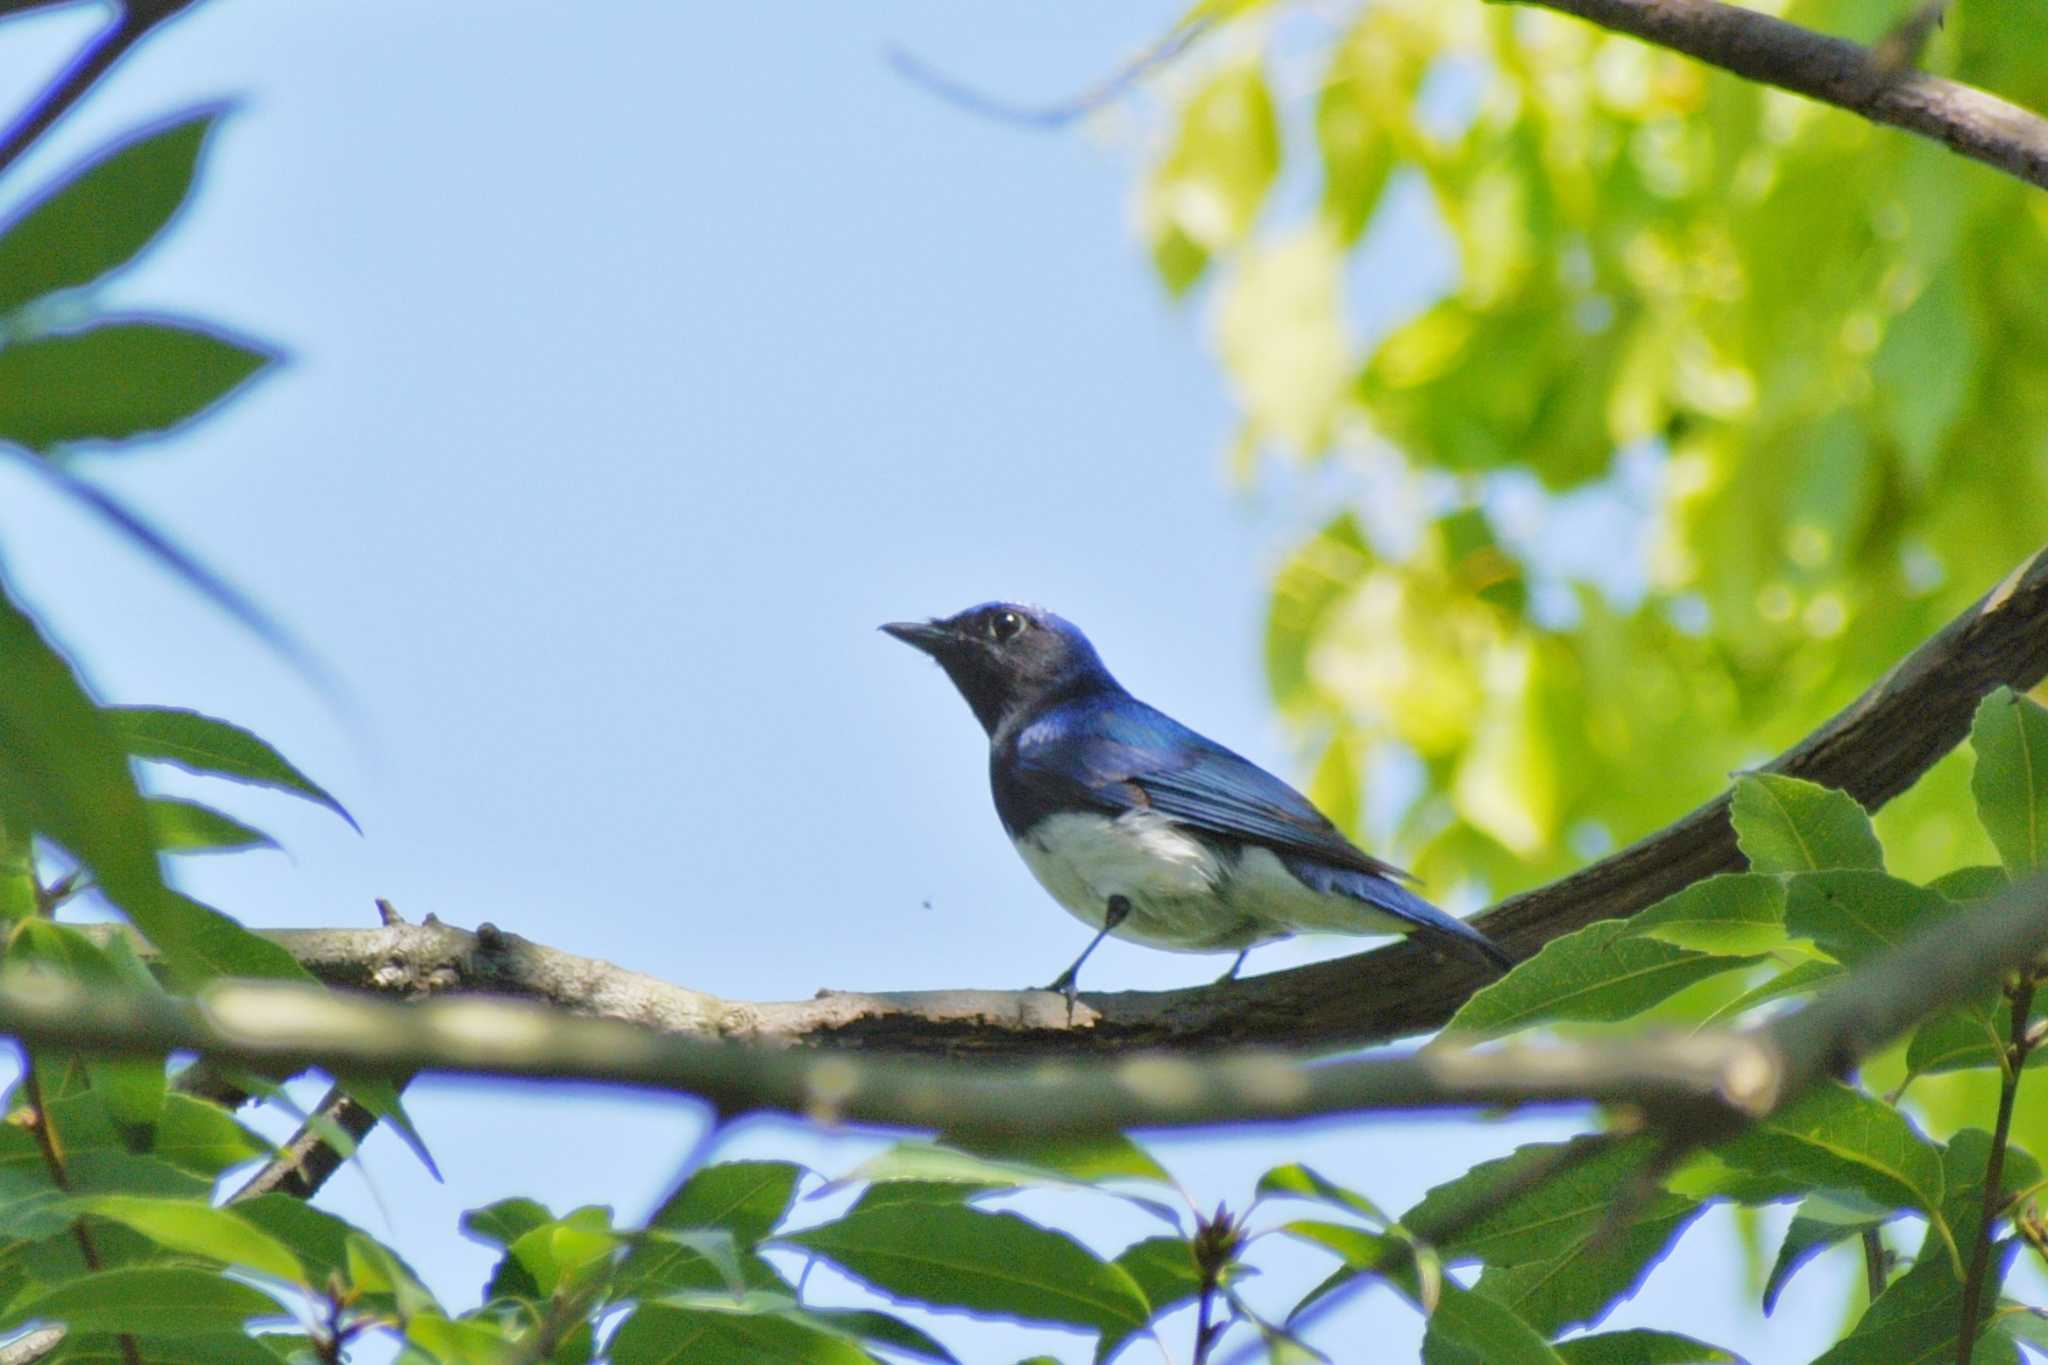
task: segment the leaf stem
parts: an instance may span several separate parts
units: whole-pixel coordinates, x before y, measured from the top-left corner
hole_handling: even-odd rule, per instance
[[[1874,1302],[1886,1289],[1885,1254],[1881,1231],[1878,1227],[1870,1227],[1863,1230],[1861,1238],[1865,1269],[1867,1295],[1869,1302]]]
[[[2032,974],[2024,974],[2010,990],[2010,1066],[2004,1073],[1991,1146],[1987,1157],[1980,1224],[1975,1235],[1968,1272],[1964,1280],[1957,1360],[1959,1365],[1970,1365],[1978,1333],[1985,1278],[1989,1264],[1993,1225],[2001,1210],[2000,1194],[2004,1162],[2018,1086],[2032,1038],[2028,1027],[2034,990]]]

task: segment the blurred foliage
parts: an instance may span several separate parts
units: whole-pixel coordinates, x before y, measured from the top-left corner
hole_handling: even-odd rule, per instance
[[[1173,73],[1185,93],[1139,195],[1138,220],[1165,286],[1178,296],[1208,279],[1216,349],[1243,415],[1242,448],[1336,467],[1349,492],[1286,557],[1272,583],[1265,658],[1273,696],[1315,753],[1316,795],[1336,812],[1359,811],[1439,890],[1471,878],[1496,896],[1542,880],[1668,822],[1838,708],[2043,542],[2048,517],[2048,205],[2038,191],[1935,145],[1546,11],[1422,0],[1378,0],[1329,16],[1264,5],[1211,38],[1212,62]],[[2048,108],[2048,25],[2024,22],[1997,0],[1958,0],[1923,64],[2033,108]],[[1379,335],[1360,336],[1347,295],[1415,291],[1379,227],[1426,205],[1455,259],[1436,299]],[[1981,834],[1958,816],[1951,773],[1884,819],[1895,853],[1923,871],[1988,856]],[[1818,30],[1869,41],[1904,13],[1903,0],[1795,0],[1772,9]],[[1373,808],[1364,760],[1395,746],[1420,758],[1423,792]],[[1556,518],[1571,506],[1606,505],[1592,544],[1562,544]]]
[[[2040,197],[1932,147],[1543,13],[1382,0],[1302,51],[1259,41],[1307,20],[1256,0],[1203,0],[1175,34],[1215,25],[1217,56],[1172,69],[1192,83],[1139,206],[1156,269],[1176,296],[1214,282],[1219,351],[1246,413],[1243,446],[1343,469],[1355,491],[1278,570],[1265,661],[1280,706],[1318,746],[1313,792],[1346,825],[1388,820],[1433,880],[1511,889],[1664,822],[1818,722],[2037,545],[2048,469],[2048,216]],[[147,1058],[26,1052],[0,1121],[0,1343],[60,1323],[50,1362],[338,1362],[366,1337],[410,1365],[953,1361],[943,1342],[893,1311],[825,1306],[806,1286],[821,1262],[885,1302],[1069,1330],[1104,1363],[1161,1327],[1282,1361],[1315,1360],[1320,1318],[1359,1290],[1383,1285],[1425,1315],[1427,1365],[1606,1365],[1734,1361],[1726,1349],[1653,1328],[1594,1331],[1709,1208],[1799,1201],[1788,1231],[1750,1256],[1764,1314],[1816,1258],[1919,1235],[1911,1257],[1877,1264],[1826,1361],[1951,1358],[1963,1349],[1963,1275],[1981,1235],[1996,1241],[1969,1358],[2006,1363],[2048,1341],[2044,1317],[1998,1293],[2016,1254],[2048,1255],[2037,1151],[2048,1149],[2048,1093],[2014,1062],[2022,992],[2005,990],[1945,1010],[1867,1066],[1670,1169],[1630,1125],[1481,1162],[1399,1214],[1293,1160],[1273,1165],[1239,1203],[1207,1212],[1134,1142],[903,1143],[831,1179],[787,1161],[736,1161],[690,1169],[643,1227],[518,1196],[470,1212],[461,1229],[498,1253],[474,1308],[443,1303],[393,1246],[302,1199],[233,1186],[279,1151],[216,1098],[222,1085],[282,1101],[276,1081]],[[1877,823],[1850,797],[1777,775],[1738,777],[1731,813],[1747,870],[1702,881],[1633,917],[1563,935],[1462,1006],[1452,1034],[1583,1033],[1733,1020],[1812,994],[1907,936],[1959,920],[2048,860],[2048,709],[2003,689],[1982,702],[1969,742]],[[192,710],[103,706],[32,607],[0,577],[0,975],[58,975],[109,991],[189,991],[220,975],[306,977],[282,948],[175,889],[166,858],[276,848],[267,834],[198,802],[150,795],[141,774],[158,762],[349,812],[260,736]],[[0,457],[24,461],[259,629],[247,605],[82,477],[80,466],[198,420],[272,363],[273,352],[206,324],[103,313],[96,290],[147,248],[186,203],[221,111],[209,107],[134,132],[59,175],[0,227]],[[1458,263],[1438,298],[1366,347],[1348,311],[1354,263],[1392,196],[1432,203]],[[1992,0],[1960,0],[1929,61],[2026,104],[2048,104],[2048,30],[2000,21]],[[1099,1198],[1144,1232],[1109,1255],[1001,1200]],[[1275,1234],[1330,1258],[1322,1279],[1245,1292]],[[1897,16],[1872,0],[1808,0],[1788,17],[1864,39]],[[145,932],[155,957],[59,918],[92,897]],[[1369,756],[1402,748],[1419,760],[1420,797],[1388,796],[1365,778]],[[347,1091],[432,1163],[389,1083],[346,1082]],[[1992,1228],[1982,1227],[2000,1096],[2018,1092]],[[1609,511],[1590,548],[1545,533],[1574,498]],[[1275,205],[1312,180],[1317,207],[1292,218]],[[1283,74],[1308,62],[1312,97],[1298,110]],[[309,1129],[349,1156],[348,1134],[315,1118]]]

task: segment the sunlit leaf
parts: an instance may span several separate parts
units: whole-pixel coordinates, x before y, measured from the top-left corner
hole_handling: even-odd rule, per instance
[[[1785,889],[1779,878],[1753,873],[1707,877],[1630,918],[1634,932],[1686,950],[1733,955],[1766,953],[1784,944]]]
[[[1446,1031],[1499,1034],[1547,1020],[1614,1021],[1638,1014],[1697,982],[1752,962],[1755,958],[1693,952],[1637,934],[1631,921],[1609,919],[1548,941],[1538,953],[1471,996],[1446,1025]]]
[[[783,1237],[782,1241],[826,1257],[852,1275],[893,1296],[929,1304],[958,1307],[1012,1320],[1065,1323],[1107,1331],[1129,1331],[1144,1326],[1151,1309],[1139,1287],[1121,1267],[1101,1260],[1065,1234],[1043,1228],[1010,1213],[990,1213],[959,1205],[899,1205],[867,1210]]]
[[[1143,196],[1141,214],[1159,271],[1171,292],[1182,293],[1201,276],[1210,256],[1245,237],[1279,168],[1281,145],[1279,127],[1263,73],[1255,63],[1229,66],[1209,79],[1181,110],[1176,140],[1149,180]]]
[[[73,1205],[78,1211],[123,1224],[167,1248],[212,1259],[306,1287],[312,1286],[305,1267],[286,1245],[233,1210],[212,1207],[198,1201],[104,1194],[78,1199]]]
[[[2003,686],[1985,697],[1976,710],[1970,738],[1977,759],[1971,786],[1980,819],[2013,879],[2025,877],[2048,861],[2048,708]]]
[[[1736,779],[1730,815],[1742,850],[1756,873],[1786,873],[1842,868],[1883,869],[1883,853],[1867,815],[1851,796],[1806,781],[1775,773],[1745,773]]]
[[[281,1308],[270,1296],[241,1283],[195,1267],[122,1267],[91,1273],[12,1305],[0,1319],[0,1329],[32,1321],[60,1323],[77,1332],[128,1332],[164,1336],[181,1336],[237,1330],[248,1318],[280,1315]]]
[[[218,811],[197,802],[177,798],[149,797],[145,801],[152,831],[160,851],[174,853],[232,852],[258,848],[278,848],[277,842],[270,836]]]

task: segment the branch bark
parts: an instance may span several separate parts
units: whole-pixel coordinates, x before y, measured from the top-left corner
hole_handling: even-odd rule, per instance
[[[1477,967],[1407,941],[1336,960],[1223,984],[1165,992],[1088,993],[1070,1025],[1062,997],[1042,991],[823,992],[814,1000],[778,1003],[737,1002],[547,947],[483,924],[474,935],[428,918],[423,925],[266,932],[330,985],[412,998],[458,991],[511,996],[690,1036],[1012,1060],[1159,1049],[1192,1050],[1255,1046],[1334,1051],[1433,1030],[1485,979]],[[1977,702],[1998,684],[2027,689],[2048,673],[2048,550],[2021,566],[1825,725],[1765,766],[1848,791],[1873,809],[1900,792],[1965,737]],[[1705,876],[1746,866],[1729,825],[1725,793],[1669,827],[1552,884],[1509,898],[1474,921],[1518,957],[1595,920],[1631,915]]]
[[[1914,70],[1858,44],[1808,30],[1756,10],[1714,0],[1525,0],[1676,51],[1746,78],[1797,93],[1927,137],[2036,186],[2048,188],[2048,119],[1976,88]]]
[[[1009,1066],[897,1056],[855,1057],[686,1036],[503,999],[445,998],[407,1006],[295,984],[233,980],[210,983],[194,999],[81,989],[61,979],[19,973],[0,978],[0,1029],[33,1046],[154,1055],[181,1049],[250,1066],[315,1066],[342,1074],[404,1076],[419,1072],[589,1081],[708,1099],[723,1116],[772,1111],[820,1121],[931,1128],[957,1135],[1050,1136],[1356,1113],[1625,1102],[1675,1146],[1715,1141],[1786,1103],[1822,1076],[1840,1073],[1929,1014],[1986,990],[2048,948],[2048,877],[2040,877],[1858,969],[1815,1003],[1755,1030],[1474,1050],[1449,1045],[1318,1065],[1303,1051],[1246,1050],[1200,1059],[1157,1053]]]

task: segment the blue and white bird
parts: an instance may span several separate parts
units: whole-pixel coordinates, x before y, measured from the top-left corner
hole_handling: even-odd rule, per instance
[[[945,670],[989,736],[991,781],[997,813],[1020,856],[1054,900],[1098,932],[1074,963],[1048,988],[1073,998],[1079,968],[1107,934],[1170,951],[1238,953],[1224,980],[1235,976],[1251,948],[1303,932],[1422,934],[1504,970],[1511,961],[1489,938],[1402,885],[1413,877],[1359,850],[1303,796],[1272,774],[1135,698],[1114,679],[1080,629],[1049,611],[995,601],[924,623],[890,623],[880,629],[933,657]]]

